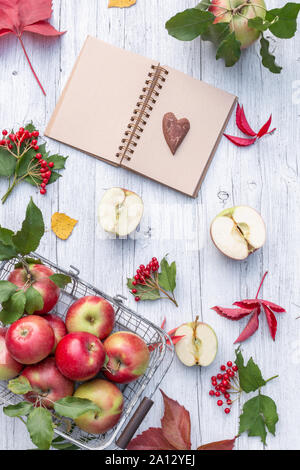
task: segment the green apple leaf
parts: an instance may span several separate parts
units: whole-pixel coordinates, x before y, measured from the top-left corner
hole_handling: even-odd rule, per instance
[[[58,170],[65,169],[65,163],[68,158],[69,157],[64,157],[61,155],[57,154],[46,157],[45,159],[48,163],[51,162],[55,163],[54,164],[53,169],[56,170],[54,169]]]
[[[34,287],[30,286],[26,291],[25,293],[26,301],[25,308],[26,312],[30,315],[37,311],[43,310],[42,309],[44,305],[44,301],[42,296]]]
[[[235,352],[236,354],[236,358],[235,362],[238,368],[239,380],[242,390],[248,393],[255,391],[266,384],[266,382],[263,378],[260,370],[257,364],[255,364],[251,356],[246,366],[244,364],[244,359],[241,352],[238,348]]]
[[[286,39],[291,38],[294,36],[297,29],[297,17],[300,10],[300,4],[296,3],[288,2],[285,6],[281,8],[277,8],[267,11],[266,16],[266,20],[271,22],[277,17],[279,17],[277,21],[269,27],[270,30],[276,37]]]
[[[251,28],[253,28],[261,32],[263,32],[267,30],[280,19],[279,18],[277,15],[272,21],[268,21],[260,17],[258,17],[252,18],[248,20],[248,26]]]
[[[14,405],[10,405],[3,408],[3,412],[8,416],[11,417],[15,417],[26,416],[33,410],[33,406],[31,403],[27,402],[24,401]]]
[[[25,262],[29,265],[36,264],[43,264],[41,260],[39,259],[38,259],[27,257],[24,258]],[[14,266],[15,269],[19,268],[23,268],[23,263],[21,262],[17,263]]]
[[[99,407],[94,403],[90,400],[77,397],[73,397],[69,396],[55,402],[54,406],[55,412],[61,416],[67,417],[73,419],[75,419],[84,414],[90,411],[99,412],[101,411]]]
[[[196,9],[203,10],[207,10],[212,4],[210,0],[203,0],[196,6],[195,7]]]
[[[50,276],[49,275],[49,279],[60,288],[65,288],[66,286],[67,285],[72,282],[72,280],[70,276],[63,274],[54,274]]]
[[[199,8],[199,4],[198,7],[189,9],[179,13],[170,19],[166,24],[166,28],[171,36],[177,39],[184,41],[190,41],[194,39],[205,32],[208,26],[212,24],[215,18],[213,14],[209,12]]]
[[[205,41],[209,41],[216,45],[217,46],[221,45],[220,44],[230,33],[229,23],[217,23],[215,24],[209,25],[206,31],[201,35],[201,39]]]
[[[31,411],[27,419],[27,428],[29,432],[32,442],[41,450],[47,450],[50,448],[54,435],[54,425],[52,421],[52,415],[50,411],[44,408],[38,407]]]
[[[32,389],[32,388],[29,381],[26,377],[21,375],[18,378],[10,380],[8,384],[8,388],[12,393],[20,395],[23,395],[33,390]]]
[[[158,280],[159,284],[164,290],[169,291],[173,293],[176,287],[176,263],[172,262],[170,266],[165,258],[163,258],[160,264],[161,271],[158,276]]]
[[[7,177],[7,178],[11,177],[14,173],[16,167],[17,159],[12,155],[4,147],[0,147],[0,176]]]
[[[7,229],[2,227],[0,227],[0,261],[7,260],[11,259],[17,255],[17,253],[12,241],[13,231]]]
[[[21,318],[25,310],[26,296],[23,290],[19,290],[13,294],[8,300],[2,303],[3,308],[0,312],[0,321],[5,325],[11,324]]]
[[[260,41],[261,46],[260,50],[260,54],[262,58],[262,64],[273,73],[277,74],[281,72],[282,68],[275,63],[275,56],[270,53],[269,50],[269,41],[263,37],[262,37]]]
[[[225,67],[230,67],[234,65],[239,59],[241,54],[241,43],[237,40],[234,31],[227,36],[225,38],[220,44],[217,50],[216,57],[217,60],[223,58],[225,62]]]
[[[31,198],[29,203],[27,207],[25,220],[23,222],[21,230],[16,233],[12,238],[14,244],[20,254],[25,255],[37,249],[39,245],[41,239],[44,234],[45,228],[42,214],[39,208],[36,206]]]
[[[141,300],[156,300],[160,298],[161,298],[159,290],[153,287],[148,286],[139,284],[138,283],[135,287],[132,283],[134,280],[134,278],[128,278],[127,281],[127,286],[130,290],[135,289],[137,290],[137,293],[132,295],[137,296],[139,296]]]
[[[240,417],[239,434],[241,434],[246,431],[248,432],[248,436],[259,436],[264,444],[266,444],[267,428],[269,432],[275,435],[275,430],[276,424],[279,420],[275,403],[269,396],[259,395],[247,401],[243,407],[243,412]]]
[[[16,292],[17,288],[17,286],[9,281],[1,280],[0,283],[0,303],[2,303],[8,301],[11,296]]]

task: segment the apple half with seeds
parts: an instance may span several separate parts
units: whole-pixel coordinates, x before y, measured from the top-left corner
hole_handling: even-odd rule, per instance
[[[264,245],[266,238],[266,229],[265,224],[260,214],[254,209],[248,206],[238,206],[222,211],[212,222],[210,232],[212,240],[217,248],[225,255],[230,258],[237,260],[244,260],[252,253],[260,248]]]
[[[98,216],[99,222],[103,229],[107,232],[118,235],[120,237],[126,236],[133,232],[138,226],[143,215],[144,207],[142,199],[134,192],[125,189],[113,187],[107,190],[101,199],[98,210]]]
[[[209,366],[214,360],[216,356],[218,348],[218,342],[217,337],[213,329],[207,324],[202,322],[198,322],[198,316],[195,321],[181,325],[176,331],[175,336],[183,336],[183,338],[175,344],[175,351],[180,361],[185,365],[189,367],[196,365],[201,366]]]

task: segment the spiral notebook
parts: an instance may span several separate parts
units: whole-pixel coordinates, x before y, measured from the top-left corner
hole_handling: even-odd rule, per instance
[[[76,148],[111,164],[125,168],[193,197],[197,196],[199,189],[233,109],[236,97],[176,70],[144,57],[115,47],[95,38],[88,37],[47,127],[45,135]],[[178,119],[187,118],[190,122],[190,130],[175,154],[171,153],[163,134],[162,121],[165,113],[173,112]]]

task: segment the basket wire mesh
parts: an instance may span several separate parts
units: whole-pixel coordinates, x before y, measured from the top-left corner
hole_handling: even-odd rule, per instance
[[[57,423],[55,433],[82,448],[93,450],[99,450],[114,447],[117,437],[122,432],[134,410],[140,402],[144,395],[145,389],[157,371],[155,384],[151,386],[153,395],[170,366],[174,355],[174,347],[165,331],[155,325],[150,321],[123,305],[125,298],[119,295],[112,297],[79,278],[79,270],[73,266],[67,271],[37,254],[33,253],[32,257],[40,260],[44,265],[48,266],[56,273],[68,274],[72,280],[61,292],[59,300],[52,312],[64,319],[71,304],[79,298],[90,295],[98,295],[109,301],[115,309],[115,323],[114,332],[125,330],[133,332],[143,338],[148,345],[158,345],[158,347],[150,348],[150,362],[146,373],[137,380],[128,384],[119,386],[124,398],[124,407],[122,416],[118,424],[105,434],[94,436],[83,431],[67,420]],[[0,380],[0,403],[7,405],[16,403],[22,400],[22,397],[15,395],[7,389],[7,382]],[[18,260],[11,260],[0,264],[0,280],[6,279]]]

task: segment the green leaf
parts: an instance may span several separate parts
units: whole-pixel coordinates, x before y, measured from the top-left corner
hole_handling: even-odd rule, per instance
[[[27,124],[24,128],[24,129],[29,131],[31,133],[36,130],[36,128],[33,123],[34,122],[31,122]]]
[[[260,41],[261,46],[260,50],[260,54],[262,58],[262,64],[273,73],[280,73],[282,69],[282,67],[278,66],[275,62],[275,56],[270,53],[269,50],[269,41],[262,37]]]
[[[33,390],[28,379],[24,376],[19,376],[18,378],[10,380],[8,384],[8,389],[15,394],[22,395],[23,395]]]
[[[260,17],[258,17],[252,18],[248,20],[248,26],[251,28],[253,28],[261,32],[263,32],[270,28],[271,25],[276,23],[279,19],[279,17],[277,16],[271,21],[267,21],[264,19]]]
[[[26,291],[25,293],[26,301],[25,308],[26,312],[30,315],[37,311],[43,310],[42,309],[44,305],[44,301],[42,296],[34,287],[30,286]]]
[[[35,264],[43,264],[41,260],[40,259],[36,259],[28,257],[23,258],[28,265]],[[24,267],[23,266],[23,263],[21,262],[17,263],[14,266],[15,269]]]
[[[2,303],[3,310],[0,313],[0,321],[6,325],[10,324],[22,317],[25,309],[26,298],[25,294],[23,290],[19,290],[12,295],[8,300]]]
[[[15,257],[17,253],[16,252],[12,247],[5,245],[4,244],[0,242],[0,261],[9,260]]]
[[[32,167],[34,165],[38,162],[35,158],[36,152],[33,148],[30,148],[23,156],[19,161],[18,164],[17,171],[18,177],[21,177],[28,173],[30,162]]]
[[[11,177],[14,173],[17,161],[15,157],[8,152],[4,147],[0,147],[0,176],[7,177]]]
[[[234,352],[236,352],[236,358],[235,362],[238,367],[239,380],[242,390],[248,393],[252,391],[255,391],[266,384],[266,382],[263,378],[260,370],[257,364],[256,365],[251,357],[246,366],[244,366],[244,359],[240,350],[238,349]]]
[[[8,301],[11,296],[16,292],[17,288],[17,286],[9,281],[1,280],[0,283],[0,303],[2,303]]]
[[[87,412],[92,411],[99,412],[100,408],[96,404],[89,400],[76,397],[69,396],[55,402],[54,407],[55,411],[61,416],[67,417],[73,419],[75,419]]]
[[[41,239],[44,234],[45,227],[42,214],[39,208],[36,206],[31,198],[29,203],[27,207],[25,220],[24,220],[22,225],[22,229],[13,236],[13,242],[20,254],[25,255],[37,249],[39,245]]]
[[[62,175],[61,175],[55,171],[52,171],[51,176],[47,184],[51,184],[57,181]]]
[[[50,411],[44,408],[38,407],[33,410],[29,415],[27,421],[27,428],[33,443],[41,450],[47,450],[50,448],[54,435],[54,426],[52,420],[52,415]]]
[[[285,6],[281,8],[276,8],[266,12],[266,20],[272,22],[277,16],[279,20],[269,27],[270,30],[276,37],[286,39],[293,37],[297,29],[297,17],[300,10],[300,3],[294,3],[288,2]]]
[[[209,41],[216,45],[217,47],[230,33],[229,23],[217,23],[215,24],[209,25],[209,26],[206,31],[202,34],[201,39],[205,41]]]
[[[215,16],[211,13],[198,8],[191,8],[179,13],[170,19],[166,24],[166,28],[171,36],[183,41],[190,41],[194,39],[198,36],[204,33],[209,25],[213,23]]]
[[[239,435],[248,430],[248,436],[260,436],[263,443],[266,444],[266,437],[267,435],[266,426],[268,431],[275,435],[275,427],[279,419],[275,402],[270,397],[263,395],[259,395],[247,401],[243,407],[243,412],[240,418]]]
[[[239,59],[241,54],[241,43],[237,40],[234,31],[227,36],[225,38],[220,44],[217,50],[216,59],[224,58],[225,63],[226,67],[230,67],[234,65]]]
[[[68,284],[72,282],[71,277],[67,275],[63,274],[54,274],[50,276],[49,275],[49,279],[60,288],[63,288]]]
[[[54,155],[52,155],[44,159],[49,163],[49,162],[53,162],[54,164],[53,169],[59,170],[61,169],[65,169],[65,163],[68,157],[63,157],[62,155],[56,154]]]
[[[141,300],[156,300],[160,298],[161,298],[159,290],[151,287],[138,284],[135,287],[132,283],[134,280],[134,278],[128,278],[127,281],[127,285],[130,290],[135,289],[137,290],[137,293],[132,295],[137,296],[139,296]]]
[[[13,232],[12,231],[2,227],[0,227],[0,259],[1,261],[10,259],[16,256],[18,254],[17,253],[12,241]]]
[[[174,261],[170,266],[168,263],[166,259],[167,258],[163,258],[160,264],[161,270],[161,271],[158,276],[158,281],[160,286],[165,290],[172,292],[172,294],[175,289],[176,285],[176,264]]]
[[[81,449],[77,446],[68,441],[65,441],[61,443],[56,443],[58,444],[52,442],[51,447],[52,447],[57,450],[77,450]]]
[[[14,234],[14,232],[8,229],[4,228],[0,226],[0,241],[5,245],[14,247],[13,246],[12,237]]]
[[[209,1],[211,0],[203,0],[196,6],[195,7],[196,9],[203,10],[203,11],[208,9],[211,4],[213,4]]]
[[[31,403],[27,402],[24,401],[14,405],[10,405],[3,408],[3,412],[8,416],[11,417],[15,417],[26,416],[33,410],[33,406]]]

